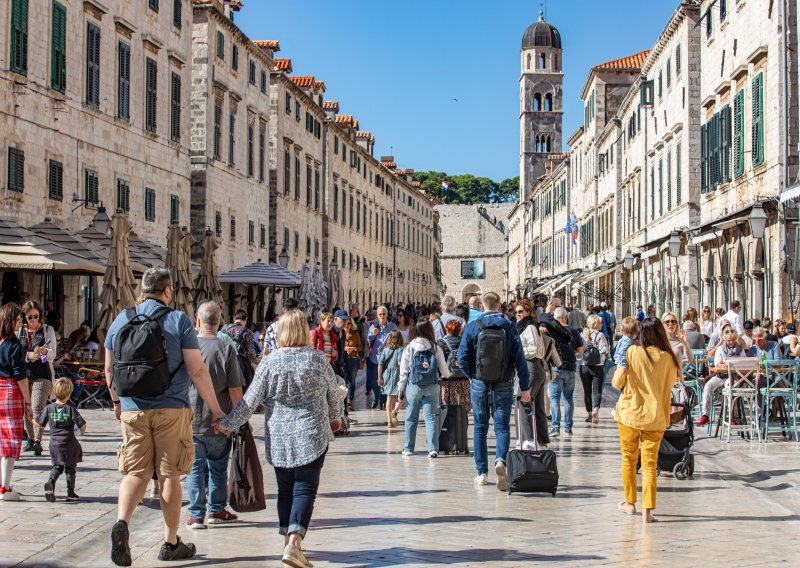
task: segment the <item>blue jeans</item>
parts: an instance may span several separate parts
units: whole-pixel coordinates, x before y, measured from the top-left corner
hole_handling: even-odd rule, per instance
[[[385,398],[382,398],[382,391],[378,383],[378,364],[374,363],[367,359],[366,363],[367,379],[366,384],[367,392],[372,391],[374,401],[383,401],[385,404]]]
[[[549,383],[548,387],[551,404],[552,427],[559,430],[561,417],[561,408],[560,401],[563,394],[565,421],[564,419],[565,429],[573,429],[573,419],[574,411],[573,396],[576,378],[576,372],[572,371],[558,370],[554,379]]]
[[[202,437],[194,436],[194,458],[191,471],[186,479],[190,517],[197,519],[205,519],[206,507],[209,514],[216,514],[221,512],[227,504],[227,494],[228,460],[232,445],[232,438],[222,437]],[[206,495],[206,488],[208,488],[208,506]]]
[[[312,515],[320,479],[321,472],[327,451],[327,447],[324,453],[311,463],[293,468],[274,468],[278,489],[277,506],[279,518],[279,534],[285,535],[298,534],[301,538],[305,537]]]
[[[513,383],[507,382],[488,384],[478,380],[471,380],[471,398],[474,422],[474,458],[478,474],[488,474],[488,461],[487,438],[490,414],[493,420],[496,442],[495,461],[500,461],[505,464],[510,442],[510,421],[513,399]]]
[[[345,378],[348,386],[348,400],[353,401],[355,393],[356,383],[356,379],[359,368],[359,358],[354,358],[348,357],[346,360],[346,374]]]
[[[439,385],[433,385],[421,387],[409,384],[405,390],[405,398],[408,404],[405,421],[405,444],[404,451],[414,451],[420,408],[423,410],[425,422],[427,441],[427,452],[438,451],[438,437]]]

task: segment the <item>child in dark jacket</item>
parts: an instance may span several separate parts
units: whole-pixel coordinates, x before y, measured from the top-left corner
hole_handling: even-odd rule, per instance
[[[53,387],[53,393],[57,400],[55,403],[48,404],[36,418],[37,425],[42,428],[50,424],[50,453],[53,466],[48,480],[44,486],[47,502],[55,502],[54,488],[58,477],[66,471],[67,487],[67,502],[79,502],[79,497],[75,492],[75,483],[77,463],[82,462],[82,448],[75,435],[76,427],[82,435],[86,429],[86,423],[76,408],[69,403],[73,388],[72,382],[68,379],[63,377],[56,380]]]

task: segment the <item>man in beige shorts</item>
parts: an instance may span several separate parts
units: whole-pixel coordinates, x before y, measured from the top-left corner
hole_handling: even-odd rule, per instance
[[[182,542],[177,534],[181,513],[182,491],[179,478],[190,471],[194,455],[192,428],[193,413],[189,400],[189,388],[192,383],[210,411],[214,422],[224,417],[217,400],[207,368],[202,358],[193,324],[184,313],[167,309],[175,295],[169,270],[152,267],[143,274],[141,285],[144,301],[135,308],[135,314],[122,312],[109,328],[105,343],[105,372],[117,419],[121,421],[123,441],[119,451],[119,470],[124,476],[120,486],[118,504],[118,520],[112,528],[111,560],[118,566],[130,566],[132,562],[129,544],[129,525],[133,512],[142,499],[153,472],[157,474],[161,486],[160,501],[165,524],[165,540],[159,552],[159,560],[179,560],[192,557],[196,550],[194,544]],[[133,327],[129,325],[132,316],[138,316],[136,321],[145,321],[148,317],[157,323],[163,335],[166,348],[166,368],[169,376],[168,387],[159,394],[147,396],[118,396],[114,383],[115,347],[119,350],[122,345],[114,345],[119,333],[121,343]],[[144,371],[140,381],[147,382],[153,377],[145,367],[129,363],[129,373]]]

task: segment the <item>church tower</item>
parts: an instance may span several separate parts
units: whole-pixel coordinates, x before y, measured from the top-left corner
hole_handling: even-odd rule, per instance
[[[560,34],[557,29],[545,21],[543,11],[540,9],[539,20],[527,28],[522,39],[520,89],[520,199],[523,203],[529,199],[532,186],[545,172],[545,163],[549,154],[557,154],[562,152],[562,123],[563,115],[562,98],[563,94],[562,49]]]

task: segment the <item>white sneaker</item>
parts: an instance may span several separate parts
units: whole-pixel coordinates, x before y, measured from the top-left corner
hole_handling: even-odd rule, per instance
[[[477,485],[488,485],[488,481],[487,476],[486,474],[479,474],[474,480],[474,484]]]
[[[408,450],[403,450],[402,453],[402,455],[408,457],[413,455],[413,452]]]
[[[525,441],[522,446],[523,451],[535,451],[536,447],[534,443],[529,441]]]
[[[0,494],[0,500],[7,501],[12,502],[10,501],[16,502],[21,500],[21,497],[19,493],[12,489],[7,489],[4,493]]]
[[[502,491],[506,491],[508,487],[507,481],[506,468],[502,461],[497,461],[495,464],[495,470],[497,477],[497,481],[496,485],[498,490]]]
[[[430,451],[428,455],[429,458],[438,458],[438,452],[436,451]]]

